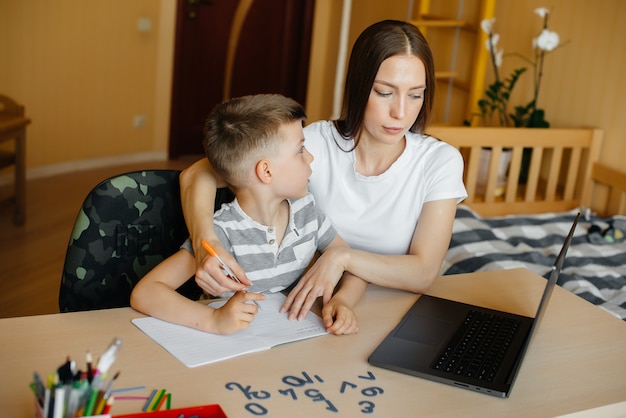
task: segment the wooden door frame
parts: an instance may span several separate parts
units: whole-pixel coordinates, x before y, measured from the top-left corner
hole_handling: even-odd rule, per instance
[[[313,29],[313,22],[315,11],[315,0],[305,0],[304,15],[303,19],[305,25],[301,26],[302,34],[298,44],[303,47],[297,48],[297,56],[294,57],[297,62],[298,73],[300,74],[294,84],[295,91],[290,95],[304,105],[306,101],[308,82],[310,67],[310,60]],[[181,154],[180,147],[172,140],[175,134],[174,130],[175,114],[176,110],[174,105],[177,98],[181,93],[177,84],[177,64],[181,58],[182,52],[179,46],[185,15],[184,11],[187,0],[178,0],[174,9],[175,17],[175,22],[172,57],[173,61],[171,69],[171,87],[169,121],[167,141],[167,146],[169,158],[178,158]],[[229,51],[225,67],[231,69],[231,77],[227,76],[225,80],[230,82],[232,75],[232,57],[237,51]],[[242,0],[240,4],[247,9],[254,0]],[[226,86],[223,91],[227,93]],[[230,64],[228,61],[229,57],[231,60]],[[235,43],[234,48],[238,47]],[[233,33],[230,34],[232,39]]]

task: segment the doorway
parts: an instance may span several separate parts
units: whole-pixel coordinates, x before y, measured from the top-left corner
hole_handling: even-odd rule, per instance
[[[185,155],[204,155],[202,140],[204,123],[208,114],[214,106],[227,98],[260,93],[279,93],[292,98],[304,105],[306,100],[309,59],[314,8],[314,0],[177,0],[177,9],[169,148],[169,157],[173,159]]]

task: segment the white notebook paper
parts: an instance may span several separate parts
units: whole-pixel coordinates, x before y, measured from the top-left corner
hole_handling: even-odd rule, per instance
[[[288,320],[287,313],[278,313],[286,297],[281,293],[265,294],[266,299],[259,302],[260,308],[249,328],[230,335],[219,335],[204,332],[150,317],[132,319],[132,323],[184,364],[188,367],[200,366],[250,353],[266,350],[278,345],[328,334],[321,319],[310,311],[304,320]],[[225,301],[210,303],[211,306],[218,307]]]

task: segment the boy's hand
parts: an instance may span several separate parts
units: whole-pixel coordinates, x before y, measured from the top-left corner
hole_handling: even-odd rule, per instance
[[[197,268],[195,277],[195,281],[202,290],[211,295],[215,296],[219,296],[227,292],[238,291],[242,291],[252,284],[247,277],[244,270],[238,264],[232,255],[224,249],[219,240],[210,242],[223,260],[235,274],[242,283],[238,283],[228,277],[220,266],[220,263],[205,250],[201,244],[197,249],[194,245],[194,250],[197,263]]]
[[[358,332],[359,328],[357,318],[353,310],[343,303],[335,298],[333,298],[330,302],[325,305],[322,310],[322,318],[327,331],[335,335],[350,334]]]
[[[265,295],[257,293],[236,292],[223,306],[215,310],[214,315],[215,324],[219,334],[231,334],[243,329],[247,329],[250,325],[259,309],[257,305],[253,301],[260,301],[265,299]]]

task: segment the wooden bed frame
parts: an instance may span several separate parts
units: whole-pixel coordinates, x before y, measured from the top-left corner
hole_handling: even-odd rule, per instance
[[[589,208],[602,216],[619,214],[626,215],[626,174],[598,163],[602,143],[603,131],[598,129],[552,129],[456,127],[434,126],[427,130],[429,134],[458,148],[463,156],[465,163],[464,179],[468,195],[464,203],[483,216],[567,211],[576,208]],[[510,163],[507,170],[508,177],[502,187],[498,187],[498,168],[502,155],[510,152]],[[524,149],[532,149],[526,184],[520,184],[519,179]],[[489,162],[481,161],[481,150],[491,150]],[[480,181],[479,170],[482,165],[486,172],[486,178]]]

